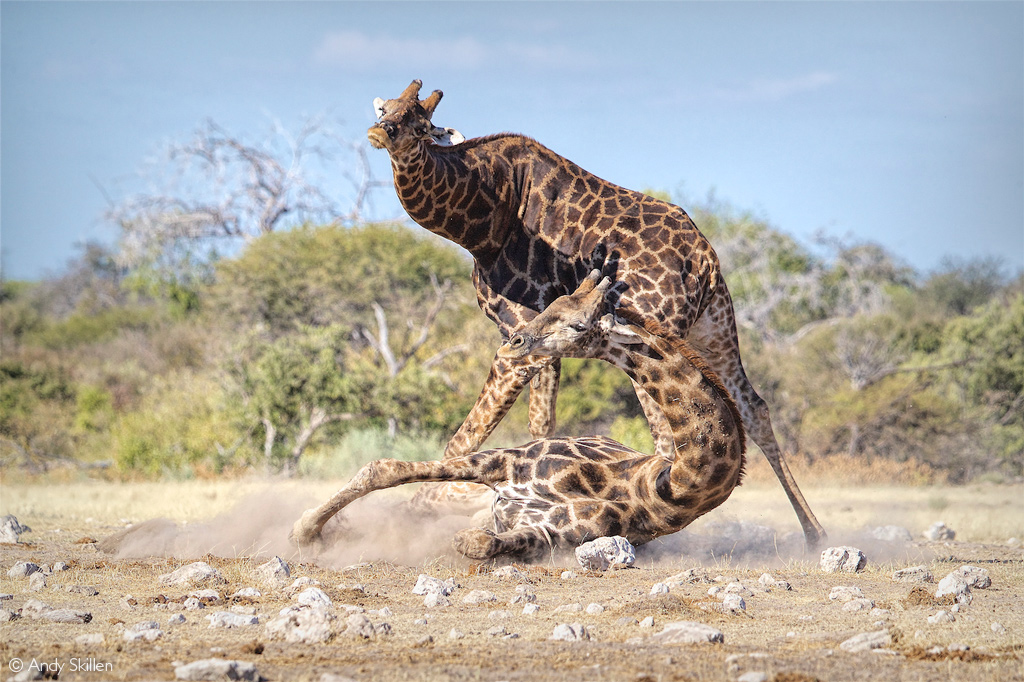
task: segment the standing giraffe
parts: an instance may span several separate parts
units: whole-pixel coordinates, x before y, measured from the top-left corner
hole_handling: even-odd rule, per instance
[[[795,482],[773,433],[767,405],[750,384],[741,363],[732,302],[713,248],[680,207],[602,180],[529,138],[511,133],[464,140],[456,131],[436,126],[430,120],[443,94],[439,89],[422,101],[417,98],[422,82],[415,79],[397,99],[373,101],[379,121],[367,131],[371,145],[389,152],[397,194],[410,217],[423,227],[467,249],[474,258],[473,277],[480,306],[506,339],[560,296],[574,291],[590,270],[591,257],[599,248],[620,258],[614,276],[623,290],[619,304],[624,317],[674,341],[686,339],[720,378],[737,403],[746,431],[766,456],[794,507],[809,548],[824,540],[825,534]],[[476,404],[445,448],[444,458],[462,456],[479,449],[528,383],[530,385],[530,433],[537,438],[551,435],[560,364],[557,358],[535,356],[513,357],[497,355]],[[636,391],[655,438],[657,454],[665,456],[674,449],[670,430],[657,406],[642,389]]]
[[[539,439],[518,448],[495,449],[427,463],[380,459],[365,465],[345,487],[319,508],[307,511],[294,527],[292,537],[301,545],[315,544],[326,521],[350,503],[371,492],[407,483],[429,481],[460,481],[486,485],[495,492],[491,518],[495,530],[471,528],[460,531],[453,542],[457,551],[472,559],[485,560],[501,554],[531,561],[556,548],[568,549],[598,537],[621,535],[637,546],[679,530],[725,501],[742,479],[745,439],[740,413],[726,389],[698,355],[683,342],[657,337],[641,327],[616,321],[605,305],[611,282],[595,269],[574,293],[555,300],[500,348],[497,356],[514,360],[530,356],[609,358],[641,386],[662,411],[676,445],[670,457],[643,454],[605,437]]]

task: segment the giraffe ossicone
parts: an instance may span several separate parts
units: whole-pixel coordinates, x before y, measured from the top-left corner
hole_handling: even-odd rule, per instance
[[[379,460],[366,464],[346,486],[320,507],[306,512],[293,528],[292,538],[301,546],[316,544],[327,521],[350,503],[371,492],[413,482],[463,481],[485,485],[495,491],[491,522],[493,528],[470,528],[457,533],[452,544],[469,559],[485,560],[504,554],[522,560],[535,560],[556,549],[571,549],[595,538],[620,535],[636,546],[679,530],[725,501],[741,480],[744,461],[744,431],[737,408],[719,379],[685,343],[666,340],[606,312],[607,279],[599,282],[597,270],[572,294],[560,297],[498,350],[500,357],[516,358],[539,354],[563,357],[610,357],[661,406],[676,444],[671,457],[640,453],[606,437],[540,439],[516,448],[501,448],[430,462]]]

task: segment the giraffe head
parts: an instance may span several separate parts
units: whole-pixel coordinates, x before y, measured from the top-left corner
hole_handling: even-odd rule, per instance
[[[633,344],[642,342],[631,325],[619,323],[609,311],[608,295],[612,290],[611,280],[595,268],[583,281],[575,292],[560,297],[551,303],[547,308],[514,334],[498,350],[498,356],[512,359],[533,355],[560,357],[590,357],[599,347],[602,341],[609,339],[619,343]]]
[[[378,97],[373,103],[378,120],[368,131],[368,137],[371,144],[378,149],[385,149],[390,153],[407,149],[424,141],[446,146],[460,143],[465,139],[459,132],[452,129],[435,126],[430,120],[436,107],[443,95],[442,91],[436,89],[424,100],[418,100],[418,94],[423,82],[414,80],[396,99],[384,100]]]

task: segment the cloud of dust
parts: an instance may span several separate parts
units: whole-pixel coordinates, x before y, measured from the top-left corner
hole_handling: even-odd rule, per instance
[[[413,566],[439,560],[449,563],[468,562],[452,549],[451,539],[458,530],[472,525],[470,517],[452,516],[428,518],[412,513],[397,499],[381,495],[358,500],[333,518],[324,529],[325,545],[317,554],[296,549],[287,539],[292,526],[310,504],[310,500],[299,499],[271,487],[241,500],[233,509],[207,522],[179,525],[167,519],[155,519],[137,524],[102,541],[99,548],[119,558],[166,556],[187,559],[210,554],[232,558],[245,557],[260,559],[276,555],[289,560],[311,561],[328,568],[338,568],[360,562],[386,561]],[[793,561],[818,561],[822,547],[808,553],[801,532],[780,533],[770,527],[746,521],[715,521],[699,525],[699,531],[685,530],[655,540],[637,548],[637,566],[650,567],[686,565],[777,568]],[[927,561],[928,551],[909,542],[891,542],[874,539],[870,529],[848,530],[831,528],[827,546],[850,545],[862,550],[872,563]],[[560,552],[544,559],[545,564],[575,566],[572,552]]]
[[[101,541],[100,549],[119,558],[170,556],[184,559],[200,557],[207,554],[232,558],[238,557],[267,558],[276,555],[289,560],[312,561],[326,567],[341,567],[363,561],[386,561],[414,565],[440,557],[457,557],[451,547],[452,536],[460,529],[471,525],[468,517],[443,517],[428,519],[410,513],[395,499],[365,498],[355,502],[333,518],[324,529],[325,547],[316,555],[298,549],[287,539],[293,524],[310,505],[310,500],[297,500],[269,487],[243,499],[233,508],[209,521],[180,525],[167,519],[153,519],[137,524]]]

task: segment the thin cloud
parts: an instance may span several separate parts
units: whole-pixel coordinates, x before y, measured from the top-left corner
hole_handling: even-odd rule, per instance
[[[462,38],[451,40],[439,40],[412,38],[404,39],[387,36],[370,36],[357,31],[346,30],[328,33],[314,51],[314,60],[318,65],[349,70],[360,70],[371,67],[405,67],[412,61],[418,66],[448,68],[475,69],[486,62],[488,49],[474,38]]]
[[[716,90],[712,93],[716,98],[736,102],[776,102],[800,94],[815,91],[830,86],[839,80],[836,74],[823,71],[817,71],[803,75],[786,79],[762,79],[753,81],[745,86],[737,88],[724,88]]]

